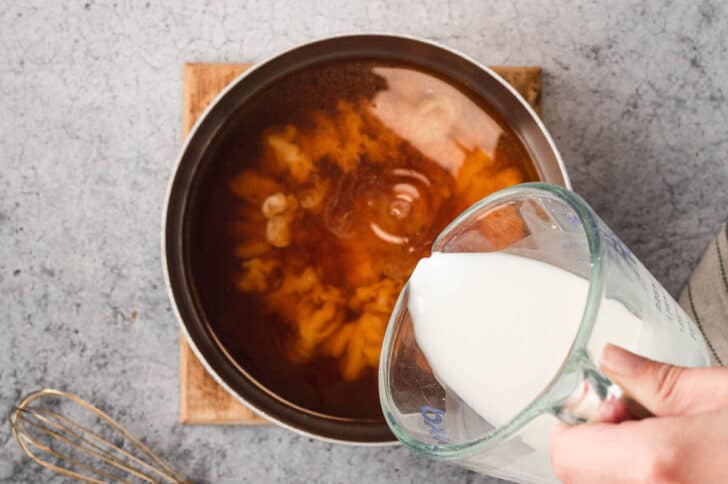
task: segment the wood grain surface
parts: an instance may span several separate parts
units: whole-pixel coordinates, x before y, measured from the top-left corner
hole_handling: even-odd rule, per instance
[[[188,424],[241,424],[252,425],[266,423],[263,419],[257,416],[217,384],[204,368],[181,334],[180,339],[180,422]],[[250,64],[229,64],[193,63],[184,65],[183,104],[183,136],[186,137],[197,119],[220,91],[246,69]],[[496,66],[492,69],[508,82],[540,113],[541,75],[541,67],[506,67]]]

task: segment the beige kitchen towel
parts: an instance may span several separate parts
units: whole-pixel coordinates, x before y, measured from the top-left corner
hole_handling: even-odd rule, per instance
[[[726,224],[706,251],[700,263],[691,277],[680,298],[679,303],[700,327],[708,342],[714,362],[720,365],[728,365],[728,224]]]

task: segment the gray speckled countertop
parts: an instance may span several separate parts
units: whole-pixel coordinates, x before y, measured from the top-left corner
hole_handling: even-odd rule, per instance
[[[66,388],[101,404],[192,477],[210,482],[494,482],[462,470],[416,457],[403,448],[357,448],[319,443],[274,427],[199,427],[178,425],[178,331],[166,294],[160,266],[159,239],[160,214],[167,178],[180,145],[182,64],[187,61],[253,62],[299,42],[334,33],[356,31],[396,31],[432,38],[490,64],[538,64],[545,68],[544,117],[563,154],[576,190],[584,195],[673,294],[678,292],[716,228],[728,213],[728,55],[727,5],[717,0],[551,2],[546,8],[540,0],[443,2],[419,0],[390,6],[384,1],[188,1],[155,1],[61,2],[0,0],[0,415],[4,416],[23,393],[45,385]],[[0,426],[0,482],[60,482],[22,457],[4,422]]]

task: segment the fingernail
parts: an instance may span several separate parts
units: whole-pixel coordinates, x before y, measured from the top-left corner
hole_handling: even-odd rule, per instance
[[[636,375],[645,363],[645,359],[635,354],[620,347],[608,343],[603,350],[600,365],[604,369],[609,372],[617,375],[626,376],[631,376]]]

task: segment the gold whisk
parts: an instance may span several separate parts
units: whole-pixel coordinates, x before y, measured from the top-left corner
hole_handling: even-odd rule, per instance
[[[13,433],[20,447],[35,462],[62,475],[91,483],[119,482],[124,483],[142,482],[155,483],[188,483],[176,473],[172,467],[157,455],[151,449],[105,413],[79,397],[69,393],[52,389],[44,389],[30,394],[19,403],[10,417]],[[77,409],[87,413],[86,417],[92,416],[98,425],[107,425],[106,431],[116,432],[116,438],[113,443],[110,436],[106,439],[82,424],[48,407],[60,406],[61,402],[74,404]],[[52,405],[54,398],[59,400]]]

